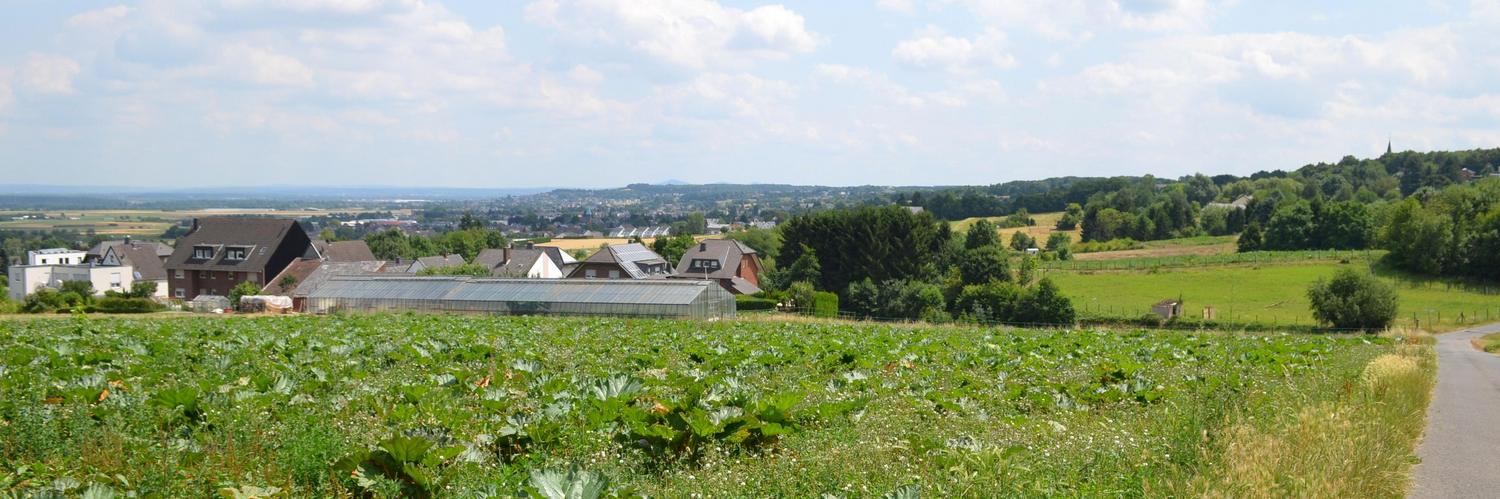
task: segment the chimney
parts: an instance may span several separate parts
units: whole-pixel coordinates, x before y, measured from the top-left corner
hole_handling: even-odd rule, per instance
[[[133,244],[132,243],[131,236],[127,234],[127,235],[124,236],[124,244],[128,246]]]
[[[503,257],[502,260],[502,264],[510,263],[511,257],[511,244],[507,243],[505,247],[502,249],[502,253]]]
[[[700,242],[699,245],[699,251],[702,252],[706,252],[706,242]]]
[[[535,245],[533,242],[529,241],[526,244],[526,249],[530,250],[531,249],[535,249]]]

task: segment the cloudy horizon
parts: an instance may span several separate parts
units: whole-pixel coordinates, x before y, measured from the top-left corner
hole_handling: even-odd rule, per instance
[[[512,2],[388,0],[163,0],[127,2],[9,1],[0,29],[0,159],[7,184],[162,186],[289,185],[415,185],[431,187],[605,187],[664,181],[846,185],[959,185],[1064,176],[1242,174],[1383,153],[1388,136],[1398,151],[1500,147],[1500,0],[1430,1],[1374,6],[1364,2],[1157,0],[864,0],[837,2],[694,0],[532,0]]]

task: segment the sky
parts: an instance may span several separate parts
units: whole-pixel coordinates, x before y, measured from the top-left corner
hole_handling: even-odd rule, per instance
[[[1389,137],[1397,150],[1443,150],[1500,146],[1500,0],[1361,1],[1199,0],[839,0],[769,2],[730,0],[191,0],[113,1],[0,0],[0,184],[100,185],[177,187],[259,185],[511,187],[606,187],[642,182],[934,185],[983,184],[1058,176],[1241,174],[1382,153]]]

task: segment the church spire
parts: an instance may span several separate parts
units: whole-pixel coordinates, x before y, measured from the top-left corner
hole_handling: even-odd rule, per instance
[[[1388,135],[1388,144],[1386,153],[1387,155],[1392,154],[1392,143],[1390,138]]]

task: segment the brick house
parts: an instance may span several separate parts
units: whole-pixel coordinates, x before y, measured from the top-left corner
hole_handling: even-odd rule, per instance
[[[260,287],[297,258],[317,256],[310,239],[294,220],[285,219],[231,218],[196,218],[189,232],[180,238],[166,264],[170,291],[173,298],[190,300],[200,295],[227,295],[234,286],[242,282],[251,282]]]
[[[734,294],[752,294],[760,292],[759,283],[759,275],[763,268],[757,252],[748,246],[738,241],[726,239],[705,239],[687,250],[678,262],[675,273],[670,277],[676,279],[713,279],[728,291]]]

